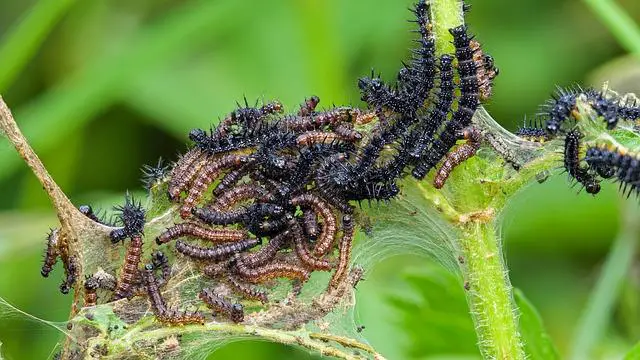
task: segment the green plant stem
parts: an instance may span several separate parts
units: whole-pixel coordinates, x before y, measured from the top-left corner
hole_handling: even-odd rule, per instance
[[[610,321],[614,305],[620,293],[621,287],[629,270],[637,249],[637,245],[640,238],[640,222],[638,222],[639,214],[636,201],[628,201],[624,212],[625,216],[621,230],[614,242],[603,267],[602,272],[594,288],[583,313],[578,323],[569,358],[577,360],[591,358],[591,351],[601,338]]]
[[[30,60],[50,31],[58,22],[67,11],[77,0],[41,0],[34,5],[23,18],[19,19],[14,28],[8,32],[0,46],[0,92],[4,92],[8,88]]]
[[[464,227],[463,237],[459,241],[459,248],[462,255],[462,262],[461,266],[465,280],[465,286],[467,299],[476,328],[480,350],[485,359],[524,359],[525,355],[518,330],[517,313],[513,300],[512,289],[503,257],[500,240],[497,235],[494,222],[483,223],[473,222]]]
[[[458,244],[463,262],[461,266],[465,280],[465,287],[470,289],[466,292],[467,300],[475,325],[481,352],[486,359],[524,359],[525,355],[518,330],[517,311],[513,300],[512,289],[503,258],[500,240],[495,231],[496,226],[495,221],[496,215],[494,209],[484,209],[475,215],[460,218],[474,219],[476,215],[480,215],[481,220],[473,220],[460,224],[463,234]],[[431,14],[433,21],[433,32],[436,37],[436,52],[438,56],[455,51],[449,30],[464,23],[462,0],[431,0]],[[482,213],[487,214],[490,221],[487,222]]]
[[[634,53],[638,57],[640,57],[640,28],[628,14],[613,0],[583,0],[588,7],[590,7],[593,12],[613,34],[618,40],[620,44],[630,52]]]
[[[385,359],[382,355],[376,352],[368,345],[360,343],[355,340],[338,336],[292,331],[286,331],[261,327],[228,323],[210,323],[203,325],[190,325],[182,327],[162,327],[155,330],[143,331],[139,329],[117,339],[110,340],[109,345],[114,353],[119,354],[126,353],[141,343],[150,343],[152,339],[158,342],[172,336],[183,336],[195,333],[211,333],[215,337],[219,337],[223,342],[225,337],[238,336],[248,339],[255,338],[293,346],[300,346],[314,352],[333,358],[353,360],[367,358],[364,354],[354,350],[362,351],[370,358],[381,360]],[[92,340],[93,344],[89,348],[102,342],[96,338]],[[343,349],[334,346],[332,342],[339,344]]]

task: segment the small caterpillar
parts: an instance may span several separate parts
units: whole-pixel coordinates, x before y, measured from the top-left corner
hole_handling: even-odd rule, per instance
[[[571,178],[574,179],[585,187],[587,193],[596,194],[600,191],[600,185],[596,177],[589,173],[589,168],[580,166],[580,139],[583,135],[577,130],[572,130],[565,136],[564,161],[564,167]]]
[[[51,229],[47,237],[47,244],[43,264],[41,270],[41,275],[44,277],[48,277],[56,263],[60,254],[58,248],[58,237],[59,229]]]
[[[297,141],[298,146],[311,146],[317,144],[330,144],[346,140],[341,136],[335,132],[313,131],[309,131],[297,137],[296,141]]]
[[[188,218],[191,214],[191,210],[200,199],[206,189],[220,173],[223,170],[236,167],[246,163],[249,159],[249,157],[242,155],[229,154],[208,163],[202,170],[198,176],[194,181],[190,189],[186,198],[183,202],[180,211],[181,218]]]
[[[218,211],[214,209],[206,208],[194,208],[192,211],[193,215],[204,222],[211,225],[227,225],[244,222],[248,215],[248,209],[245,208],[237,210],[225,212]]]
[[[342,140],[352,143],[359,142],[362,138],[362,134],[354,129],[352,125],[350,124],[341,123],[336,126],[333,130]]]
[[[152,166],[148,165],[143,165],[141,170],[143,175],[141,180],[145,189],[150,190],[154,186],[164,180],[167,175],[168,170],[168,166],[164,164],[164,160],[161,158],[159,158],[156,165]]]
[[[247,239],[227,244],[219,245],[212,247],[201,247],[189,244],[181,240],[176,241],[175,249],[179,252],[185,255],[196,259],[205,260],[218,260],[225,257],[254,247],[260,244],[262,240],[256,239]]]
[[[493,82],[499,73],[499,71],[495,66],[493,57],[484,53],[479,42],[475,40],[470,40],[470,47],[473,52],[473,60],[477,69],[477,81],[479,85],[479,96],[481,101],[486,101],[491,98],[493,90]]]
[[[264,304],[268,303],[268,298],[266,292],[258,289],[250,285],[246,284],[239,279],[233,275],[228,275],[227,279],[232,288],[237,292],[241,294],[244,298],[256,300],[260,301]]]
[[[84,294],[84,307],[91,307],[97,305],[97,295],[96,291],[100,285],[98,279],[93,276],[90,276],[85,279],[84,286],[85,291]]]
[[[448,154],[445,159],[440,168],[437,172],[434,179],[434,187],[440,189],[443,187],[450,174],[453,170],[456,167],[464,161],[474,156],[478,149],[479,149],[482,136],[479,130],[475,128],[466,128],[463,132],[463,138],[467,140],[467,142]]]
[[[319,97],[314,95],[308,98],[300,105],[300,109],[298,113],[299,116],[308,116],[314,113],[315,110],[317,106],[320,101]]]
[[[317,258],[310,254],[306,246],[303,241],[303,237],[302,230],[300,226],[294,218],[289,227],[291,232],[291,237],[292,237],[296,254],[303,264],[308,268],[312,270],[328,271],[332,269],[332,265],[329,261]]]
[[[77,276],[77,262],[75,256],[70,256],[72,257],[68,257],[67,262],[63,261],[66,276],[59,288],[62,294],[68,294],[71,288],[74,284],[76,280]]]
[[[307,209],[303,209],[303,222],[305,234],[311,239],[314,240],[316,239],[319,233],[318,224],[318,220],[317,215],[313,209],[305,208]]]
[[[307,206],[312,208],[316,214],[320,214],[323,219],[323,224],[322,231],[315,245],[313,252],[316,256],[321,256],[327,253],[327,251],[333,246],[336,230],[336,219],[334,213],[326,202],[318,196],[310,193],[306,193],[291,199],[291,204],[295,206]]]
[[[121,268],[119,277],[115,291],[114,290],[113,300],[117,300],[131,296],[131,288],[135,281],[138,274],[138,268],[142,251],[143,240],[141,236],[138,235],[131,237],[131,241],[125,253],[124,263]]]
[[[82,205],[78,207],[79,211],[88,218],[97,223],[108,226],[112,226],[112,224],[108,221],[106,221],[103,217],[105,216],[101,216],[95,213],[93,209],[90,205]]]
[[[246,164],[237,169],[229,171],[221,180],[217,186],[212,190],[213,195],[218,196],[227,190],[233,187],[245,176],[252,170],[255,168],[255,161],[249,160]]]
[[[143,278],[151,304],[154,313],[159,321],[172,325],[180,325],[197,323],[204,324],[204,316],[198,312],[190,313],[182,312],[171,309],[167,309],[165,301],[160,292],[154,272],[154,266],[151,264],[147,264],[142,272]]]
[[[551,139],[548,132],[545,130],[539,122],[529,122],[527,125],[526,121],[523,126],[519,127],[516,133],[517,136],[527,141],[534,142],[543,143]]]
[[[215,278],[225,273],[229,270],[230,262],[231,261],[228,260],[218,263],[209,264],[204,267],[203,271],[205,275],[211,278]]]
[[[168,187],[168,195],[170,200],[174,201],[178,200],[180,193],[185,190],[191,181],[208,160],[208,155],[202,150],[196,147],[192,149],[182,156],[179,159],[175,164],[169,175],[170,181]]]
[[[171,267],[169,264],[169,259],[162,251],[156,250],[152,255],[152,262],[154,269],[158,269],[161,271],[161,275],[162,283],[166,283],[170,277],[171,273]]]
[[[203,289],[199,294],[200,299],[209,307],[213,309],[214,313],[222,313],[235,323],[241,323],[244,319],[244,313],[243,306],[237,303],[233,304],[229,302],[220,296],[209,289]]]
[[[135,236],[142,235],[144,231],[145,219],[145,212],[140,202],[136,202],[134,198],[127,193],[125,197],[125,204],[122,206],[117,206],[113,208],[119,213],[117,215],[119,222],[123,227],[112,230],[110,236],[112,243],[116,243],[122,241],[126,238],[130,238]]]
[[[354,226],[352,216],[348,214],[344,214],[342,220],[342,226],[343,232],[339,246],[339,261],[335,272],[331,278],[329,284],[330,288],[337,288],[344,277],[348,268],[351,256],[351,249],[354,233]]]
[[[262,266],[273,260],[278,251],[284,246],[287,240],[289,235],[289,231],[285,231],[271,238],[267,244],[263,246],[257,251],[249,253],[243,256],[241,261],[243,265],[250,268],[254,268]]]
[[[428,117],[423,124],[419,125],[418,130],[418,139],[412,145],[409,155],[418,161],[412,171],[412,176],[417,179],[421,179],[425,177],[430,168],[428,163],[429,157],[426,155],[430,144],[434,141],[434,135],[436,132],[447,119],[447,117],[452,108],[454,99],[455,87],[454,80],[453,55],[445,54],[440,57],[440,76],[439,91],[437,96],[438,100],[429,112]]]
[[[220,211],[228,209],[239,202],[255,198],[268,196],[269,194],[267,190],[260,186],[255,184],[243,184],[230,189],[223,193],[218,197],[213,205],[213,208]]]
[[[298,280],[305,283],[309,277],[309,272],[305,269],[298,266],[290,264],[273,262],[257,268],[249,268],[237,257],[234,269],[243,279],[253,283],[259,283],[278,278],[288,278],[292,280]]]
[[[224,242],[234,242],[242,240],[248,236],[245,230],[219,229],[208,229],[194,223],[179,223],[167,229],[156,238],[156,243],[160,245],[183,236],[191,236],[217,243]]]
[[[614,148],[601,145],[588,147],[585,159],[587,163],[598,171],[605,173],[605,175],[615,176],[620,183],[621,191],[628,197],[633,191],[640,193],[640,159],[637,154],[630,153],[625,149]],[[627,186],[629,189],[627,193]]]

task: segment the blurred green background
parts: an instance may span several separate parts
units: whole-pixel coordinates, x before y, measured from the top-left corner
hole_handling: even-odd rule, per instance
[[[0,5],[0,92],[12,109],[20,126],[58,183],[76,204],[90,203],[107,209],[128,189],[140,191],[140,165],[154,163],[159,156],[172,160],[185,146],[188,129],[206,126],[233,109],[236,100],[278,99],[291,110],[308,95],[319,95],[322,105],[360,104],[355,80],[374,67],[390,80],[411,47],[409,1],[276,0],[272,1],[116,0],[77,1],[71,0],[1,0]],[[474,2],[467,21],[501,70],[488,111],[508,129],[513,129],[560,85],[600,83],[609,79],[614,89],[640,92],[640,61],[620,58],[626,53],[583,2],[551,0],[486,0]],[[504,241],[512,282],[535,304],[561,354],[568,355],[577,322],[617,230],[619,209],[615,186],[606,186],[597,199],[569,188],[563,175],[541,184],[535,184],[515,198],[504,218]],[[478,357],[461,287],[425,259],[393,258],[378,265],[358,289],[357,319],[370,343],[390,359],[429,358],[466,359]],[[58,225],[43,190],[5,140],[0,141],[0,296],[24,311],[47,320],[65,321],[71,298],[57,292],[62,270],[58,269],[47,280],[38,275],[46,231]],[[610,323],[595,346],[597,358],[618,358],[640,339],[640,303],[638,294],[640,267],[638,262],[625,282]],[[0,350],[7,359],[42,359],[50,355],[61,334],[41,324],[0,311]],[[254,359],[316,358],[298,350],[266,343],[244,342],[227,345],[215,353],[215,359],[250,357]],[[640,1],[619,1],[635,21],[640,23]]]

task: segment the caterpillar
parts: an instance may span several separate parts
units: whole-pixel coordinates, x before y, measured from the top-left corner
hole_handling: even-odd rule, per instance
[[[125,205],[113,207],[117,213],[117,217],[122,227],[112,230],[110,234],[111,240],[114,244],[125,239],[144,234],[145,216],[145,212],[140,202],[136,202],[134,198],[127,193],[125,197]]]
[[[215,278],[223,274],[229,270],[230,265],[231,261],[227,260],[222,262],[209,264],[204,267],[203,272],[205,275],[211,278]]]
[[[202,150],[196,147],[192,149],[178,159],[178,160],[174,165],[169,175],[168,196],[170,200],[175,201],[179,198],[180,193],[185,190],[191,181],[199,171],[204,164],[208,161],[208,155]]]
[[[320,215],[323,219],[322,231],[315,245],[313,252],[316,256],[321,256],[327,253],[327,252],[333,245],[337,227],[336,222],[337,224],[336,218],[333,212],[326,202],[314,194],[306,193],[291,199],[291,204],[295,206],[307,206],[312,208],[315,213]]]
[[[210,162],[204,167],[189,190],[188,195],[183,202],[180,211],[181,218],[187,218],[191,214],[191,210],[195,204],[202,196],[206,188],[209,186],[222,170],[239,166],[246,163],[249,159],[247,156],[230,154],[231,155],[225,155],[220,158]]]
[[[160,292],[154,272],[155,268],[152,264],[146,264],[142,273],[148,296],[154,313],[159,321],[172,325],[180,325],[197,323],[204,324],[204,316],[198,312],[188,313],[167,308],[165,301]]]
[[[104,214],[97,214],[90,205],[82,205],[78,207],[78,209],[82,214],[93,221],[106,226],[113,226],[112,221],[108,221],[104,218]]]
[[[91,307],[97,305],[97,295],[96,291],[100,286],[98,279],[93,276],[89,276],[85,279],[84,286],[85,291],[84,294],[84,307]]]
[[[159,158],[156,165],[143,165],[141,170],[143,175],[141,181],[143,185],[146,190],[150,190],[154,186],[164,180],[168,172],[169,166],[165,165],[163,159]]]
[[[470,48],[473,52],[473,61],[475,64],[477,71],[477,81],[479,85],[479,97],[481,101],[486,101],[490,99],[492,95],[493,82],[499,73],[499,71],[495,66],[494,58],[484,53],[479,42],[475,40],[470,40]]]
[[[123,264],[120,270],[120,274],[116,288],[114,291],[113,300],[117,300],[131,296],[131,288],[138,275],[138,268],[142,251],[142,247],[143,243],[141,235],[136,235],[131,238],[131,241],[125,253],[125,256]]]
[[[68,294],[71,288],[75,283],[77,276],[77,261],[75,256],[71,256],[67,258],[67,261],[62,261],[65,269],[65,278],[61,284],[59,289],[62,294]]]
[[[240,202],[254,198],[265,197],[269,195],[268,191],[259,185],[253,184],[242,184],[244,185],[237,186],[226,191],[218,197],[213,205],[213,208],[219,210],[225,210]]]
[[[59,229],[51,229],[47,236],[47,243],[44,256],[43,264],[41,270],[41,275],[44,277],[48,277],[53,268],[57,262],[59,256],[58,243],[58,239]]]
[[[296,265],[284,263],[272,262],[260,267],[252,268],[247,267],[241,260],[242,259],[236,257],[235,264],[233,268],[243,279],[253,283],[260,283],[277,278],[288,278],[292,280],[298,280],[305,283],[309,277],[309,272],[305,269]]]
[[[264,245],[257,251],[249,253],[243,256],[241,261],[245,267],[254,268],[262,266],[274,259],[278,251],[285,245],[287,240],[289,236],[289,230],[283,232],[278,234],[270,239],[266,245]]]
[[[353,126],[354,125],[342,123],[337,125],[333,130],[341,139],[345,141],[350,143],[354,143],[358,142],[363,138],[362,134],[354,129]]]
[[[547,141],[552,140],[545,128],[537,121],[526,123],[526,119],[522,126],[516,131],[516,135],[521,138],[527,141],[534,142],[543,143]]]
[[[246,208],[240,210],[225,212],[220,212],[212,209],[202,208],[195,208],[193,214],[207,224],[224,225],[239,223],[245,223],[250,219],[264,218],[265,216],[276,217],[282,216],[284,209],[280,206],[276,204],[263,203],[253,204]]]
[[[335,132],[311,131],[303,134],[299,136],[296,140],[299,146],[310,146],[316,144],[329,144],[337,142],[347,140]]]
[[[314,95],[308,98],[300,105],[300,109],[298,113],[299,116],[308,116],[314,113],[315,110],[320,101],[319,97]]]
[[[218,260],[230,255],[249,249],[258,245],[261,243],[261,239],[247,239],[227,244],[219,245],[212,247],[202,247],[189,244],[181,240],[177,240],[175,247],[176,250],[184,255],[201,260]]]
[[[346,274],[349,264],[351,256],[351,249],[354,233],[354,227],[352,215],[345,214],[342,219],[342,229],[343,233],[339,245],[339,261],[336,270],[332,276],[329,283],[329,288],[337,288]]]
[[[583,135],[577,130],[572,130],[565,136],[564,159],[564,166],[571,179],[574,179],[585,187],[587,193],[596,194],[600,191],[600,184],[596,177],[589,173],[589,169],[581,166],[580,163],[580,139]]]
[[[394,89],[372,74],[370,78],[362,78],[357,82],[362,94],[362,99],[375,109],[388,109],[396,113],[406,115],[413,113],[424,103],[433,85],[433,80],[436,71],[435,60],[435,42],[430,33],[429,14],[429,6],[425,1],[421,0],[416,5],[413,10],[420,35],[418,42],[421,46],[414,52],[414,56],[409,65],[401,69],[398,74],[399,85]]]
[[[184,236],[191,236],[216,243],[225,242],[234,242],[242,240],[246,238],[247,234],[245,230],[222,229],[208,229],[194,223],[179,223],[167,229],[156,238],[156,243],[160,245]]]
[[[412,146],[409,155],[415,159],[419,159],[424,157],[424,153],[433,138],[433,136],[440,126],[445,122],[453,104],[455,87],[454,82],[453,56],[445,54],[439,58],[440,70],[440,76],[439,89],[437,97],[437,101],[421,124],[415,129],[418,134],[418,138]],[[423,179],[428,170],[423,162],[419,162],[414,168],[412,175],[417,179]]]
[[[236,185],[239,181],[251,171],[255,169],[255,162],[250,159],[246,164],[237,169],[229,171],[221,180],[212,192],[214,196],[219,196],[220,194]]]
[[[293,239],[294,249],[296,254],[304,266],[312,270],[328,271],[332,269],[332,265],[329,261],[317,258],[310,254],[307,248],[305,243],[303,242],[304,238],[303,239],[302,229],[295,219],[291,221],[289,226],[291,233],[292,241]]]
[[[255,108],[249,107],[245,97],[245,107],[243,108],[238,105],[239,108],[231,113],[221,121],[217,129],[216,128],[217,133],[214,137],[221,137],[227,135],[231,129],[231,125],[236,125],[248,127],[252,127],[259,123],[265,116],[282,111],[283,108],[281,103],[277,101],[265,104],[260,108]],[[198,144],[198,146],[202,146],[206,148],[206,140],[205,142]]]
[[[473,61],[473,50],[470,45],[471,37],[468,33],[465,24],[448,30],[453,37],[456,50],[455,54],[458,61],[457,71],[460,79],[460,89],[461,93],[458,102],[458,108],[453,114],[451,120],[447,122],[437,138],[433,140],[429,151],[424,159],[421,159],[421,163],[415,167],[412,173],[416,178],[421,179],[443,158],[456,143],[458,132],[469,125],[474,114],[479,104],[479,87],[477,79],[477,70],[476,65]]]
[[[303,227],[304,231],[308,238],[313,239],[311,240],[316,240],[319,233],[318,224],[318,219],[317,215],[313,209],[307,208],[303,208]]]
[[[171,268],[168,257],[160,250],[156,250],[152,255],[151,260],[152,258],[152,264],[157,271],[158,268],[161,272],[161,278],[163,283],[167,282],[170,277],[171,273]]]
[[[244,298],[261,301],[264,304],[268,303],[268,297],[265,291],[260,290],[254,287],[243,282],[234,275],[228,275],[227,279],[229,283],[233,290],[241,294]]]
[[[209,307],[213,309],[214,313],[222,313],[235,323],[241,323],[244,319],[244,310],[242,305],[237,303],[232,304],[220,296],[209,289],[203,289],[199,294],[199,298]]]
[[[440,168],[436,173],[434,180],[434,187],[438,189],[442,188],[453,169],[461,163],[475,155],[480,146],[482,135],[478,129],[472,127],[464,129],[463,133],[463,137],[467,142],[448,154],[445,159]]]
[[[637,154],[629,153],[626,149],[609,147],[605,145],[597,145],[588,147],[585,159],[588,165],[607,176],[602,177],[610,177],[615,176],[620,183],[621,191],[628,197],[633,192],[640,192],[639,186],[640,182],[640,160]]]

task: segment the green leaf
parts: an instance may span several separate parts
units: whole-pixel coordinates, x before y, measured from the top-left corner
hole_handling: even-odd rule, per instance
[[[458,276],[441,266],[428,261],[424,267],[425,271],[407,275],[407,282],[418,295],[416,300],[396,297],[392,297],[390,301],[397,309],[400,314],[398,327],[405,330],[410,339],[411,347],[407,349],[407,356],[414,358],[422,358],[426,356],[443,355],[453,355],[478,356],[477,339],[466,301],[462,284]],[[449,341],[456,338],[455,342]]]
[[[519,326],[522,338],[525,345],[525,350],[527,354],[527,358],[533,360],[539,359],[544,360],[555,359],[559,359],[558,353],[549,336],[545,331],[542,319],[534,306],[525,296],[521,290],[516,289],[514,293],[516,303],[520,310]]]
[[[627,353],[624,359],[627,360],[636,360],[640,359],[640,342],[639,342]]]

